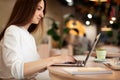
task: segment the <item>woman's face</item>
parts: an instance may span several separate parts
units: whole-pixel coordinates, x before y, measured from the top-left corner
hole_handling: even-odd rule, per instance
[[[43,12],[44,8],[44,2],[45,1],[41,0],[38,4],[34,15],[32,21],[33,24],[38,24],[42,17],[43,19],[44,16]]]

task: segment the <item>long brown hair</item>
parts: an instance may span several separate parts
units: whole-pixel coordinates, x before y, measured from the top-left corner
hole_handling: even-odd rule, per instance
[[[6,24],[5,28],[0,35],[0,41],[3,37],[6,29],[11,25],[23,26],[30,22],[30,21],[33,17],[34,16],[38,3],[42,0],[17,0],[15,4],[12,12],[7,24]],[[31,24],[29,28],[28,29],[28,30],[30,33],[33,32],[38,29],[38,26],[40,23],[42,30],[43,28],[43,17],[40,22],[39,23],[39,24]],[[45,16],[46,10],[46,2],[47,1],[43,0],[44,2],[44,9],[43,12]]]

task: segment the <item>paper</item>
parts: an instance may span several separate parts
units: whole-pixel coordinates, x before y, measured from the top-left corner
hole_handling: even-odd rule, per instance
[[[78,67],[80,68],[76,67],[70,67],[66,68],[63,68],[63,70],[69,73],[74,75],[77,74],[81,75],[86,74],[111,74],[112,72],[112,70],[104,68],[98,67]]]

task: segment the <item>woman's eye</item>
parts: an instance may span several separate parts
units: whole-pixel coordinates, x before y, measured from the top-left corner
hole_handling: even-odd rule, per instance
[[[37,10],[41,10],[41,8],[37,8]]]

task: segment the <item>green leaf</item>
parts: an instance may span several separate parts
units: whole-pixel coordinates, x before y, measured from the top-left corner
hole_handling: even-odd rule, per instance
[[[54,30],[52,29],[48,30],[47,33],[48,35],[52,35],[55,34]]]
[[[60,40],[60,36],[59,36],[55,34],[51,37],[56,41],[59,41]]]
[[[68,32],[69,34],[69,28],[65,28],[64,27],[63,32],[67,34]]]
[[[57,30],[58,28],[57,24],[54,22],[52,24],[52,28]]]
[[[107,33],[108,37],[112,37],[113,36],[113,32],[112,31],[108,31]]]

